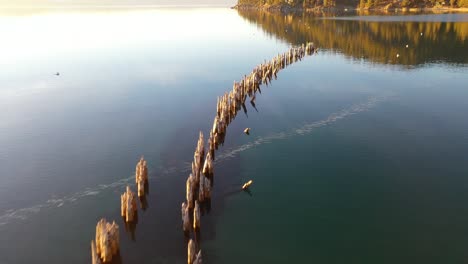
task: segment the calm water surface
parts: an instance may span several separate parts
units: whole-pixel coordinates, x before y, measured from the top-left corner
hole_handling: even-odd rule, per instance
[[[312,40],[320,49],[319,53],[285,69],[271,86],[262,88],[262,95],[257,96],[257,111],[249,106],[248,116],[240,113],[229,129],[225,144],[217,154],[216,178],[211,211],[202,218],[201,244],[205,263],[466,263],[468,259],[468,74],[468,18],[465,14],[379,17],[315,17],[301,14],[285,15],[217,9],[101,9],[79,10],[0,10],[0,17],[0,121],[0,263],[90,263],[90,240],[94,237],[96,222],[102,217],[116,220],[121,229],[121,263],[184,263],[186,259],[186,242],[181,231],[180,206],[185,194],[185,183],[199,130],[207,134],[215,113],[216,97],[227,91],[256,65],[297,44]],[[150,178],[149,208],[139,211],[139,221],[133,233],[125,229],[120,214],[120,195],[127,184],[133,184],[133,172],[140,154],[149,162]],[[250,179],[255,181],[250,195],[238,191],[240,185]],[[245,136],[242,132],[245,127],[251,127],[251,136]]]

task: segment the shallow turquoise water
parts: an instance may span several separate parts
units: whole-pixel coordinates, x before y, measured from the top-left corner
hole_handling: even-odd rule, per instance
[[[98,218],[115,219],[121,227],[121,257],[123,263],[183,263],[186,258],[186,242],[181,231],[180,204],[184,198],[187,161],[191,160],[199,129],[207,133],[215,113],[216,98],[256,65],[295,44],[313,40],[322,49],[319,53],[285,69],[271,86],[262,88],[262,94],[257,96],[257,111],[248,105],[248,117],[241,112],[229,128],[225,144],[217,154],[216,177],[211,211],[202,218],[201,245],[206,263],[344,263],[462,263],[468,259],[467,196],[468,110],[468,84],[466,20],[463,15],[444,23],[445,16],[434,16],[439,26],[431,22],[387,22],[382,26],[394,40],[382,39],[372,31],[378,22],[305,18],[289,21],[287,17],[266,17],[269,23],[255,24],[262,14],[246,15],[224,9],[172,9],[36,12],[21,16],[2,13],[0,29],[8,34],[1,52],[0,75],[0,230],[0,263],[89,263],[89,247]],[[133,184],[132,172],[140,154],[148,160],[150,172],[149,209],[140,212],[134,238],[126,232],[119,214],[119,196],[127,184]],[[423,36],[409,38],[411,30],[393,35],[404,27],[425,29]],[[250,195],[237,190],[248,179],[254,180]],[[340,33],[359,24],[358,30],[348,32],[345,41]],[[312,31],[303,31],[304,21],[312,25]],[[251,136],[245,136],[242,132],[245,127],[251,127]],[[400,61],[395,59],[394,50],[401,53]],[[418,49],[404,50],[405,43]],[[328,42],[328,35],[335,36],[334,42]],[[59,30],[51,30],[49,25],[57,25]],[[449,45],[455,52],[442,50]]]

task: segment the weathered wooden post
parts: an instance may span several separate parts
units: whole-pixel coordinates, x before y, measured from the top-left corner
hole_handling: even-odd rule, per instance
[[[188,244],[188,264],[193,264],[196,257],[196,247],[195,243],[191,238]]]
[[[189,209],[193,208],[194,196],[194,184],[195,180],[192,174],[190,174],[186,182],[186,195],[187,205]]]
[[[201,224],[200,221],[200,207],[198,201],[195,201],[194,213],[193,220],[193,226],[194,230],[200,229]]]
[[[131,190],[129,186],[126,187],[126,192],[124,192],[121,196],[121,215],[125,220],[126,222],[130,222],[134,220],[134,217],[137,212],[137,208],[136,197],[134,193]]]
[[[144,196],[145,194],[145,185],[147,184],[148,178],[148,174],[147,163],[142,156],[137,164],[136,169],[136,171],[135,175],[137,186],[138,197]]]
[[[188,205],[184,202],[181,207],[182,216],[183,230],[187,235],[190,230],[190,221],[189,210]]]
[[[115,221],[111,224],[109,223],[103,218],[97,223],[96,230],[95,241],[96,242],[92,241],[91,245],[96,247],[92,248],[92,256],[94,249],[96,254],[104,263],[112,261],[112,257],[118,253],[120,244],[119,233],[119,228]]]

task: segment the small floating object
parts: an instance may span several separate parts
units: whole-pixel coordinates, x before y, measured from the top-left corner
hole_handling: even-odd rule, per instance
[[[250,128],[246,128],[244,131],[245,134],[249,135],[250,133]]]
[[[420,35],[423,36],[423,33],[421,31]]]
[[[407,48],[410,46],[407,44],[406,47]]]
[[[250,180],[242,186],[242,189],[245,190],[247,189],[252,185],[253,181],[251,180]]]
[[[58,72],[54,75],[59,76],[61,74]]]
[[[400,55],[398,54],[396,55],[397,59]]]

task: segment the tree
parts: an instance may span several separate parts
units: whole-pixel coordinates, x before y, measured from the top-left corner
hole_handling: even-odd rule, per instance
[[[365,8],[366,6],[366,0],[360,0],[359,7],[360,8]]]

